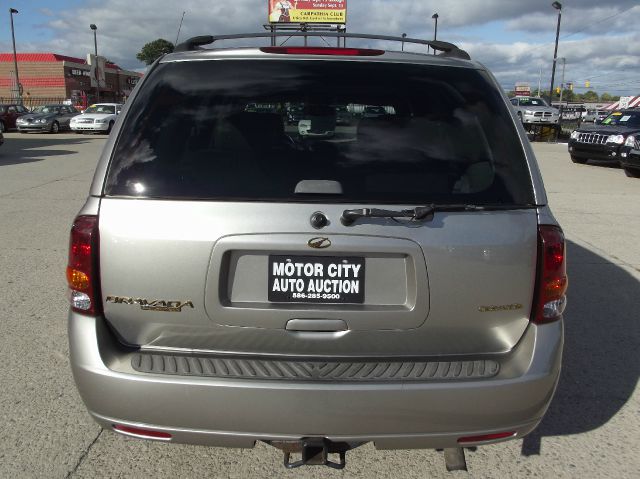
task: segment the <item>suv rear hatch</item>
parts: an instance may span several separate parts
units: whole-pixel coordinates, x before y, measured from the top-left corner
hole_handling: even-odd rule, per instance
[[[460,355],[505,352],[514,346],[528,325],[535,283],[537,246],[537,219],[530,176],[522,146],[505,104],[487,73],[460,62],[436,60],[425,64],[334,58],[316,59],[259,54],[253,59],[211,56],[207,61],[165,61],[150,72],[128,111],[112,154],[99,215],[102,296],[105,318],[124,342],[145,347],[285,355],[384,356]],[[287,112],[305,105],[329,112],[333,134],[311,139],[294,125],[287,125]],[[349,226],[340,222],[345,209],[376,208],[399,211],[429,204],[442,208],[424,219],[362,217]],[[335,107],[345,107],[354,117],[350,125],[335,125]],[[363,113],[371,105],[387,113],[371,119]],[[251,111],[254,104],[275,105],[271,111]],[[323,225],[309,221],[316,212],[327,220]],[[475,211],[453,211],[462,205],[476,205]]]

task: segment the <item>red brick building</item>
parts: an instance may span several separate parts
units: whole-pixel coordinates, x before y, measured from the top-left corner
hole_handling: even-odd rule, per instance
[[[19,79],[23,89],[23,101],[27,107],[45,102],[61,102],[65,100],[70,100],[75,104],[96,102],[96,88],[91,86],[91,68],[84,59],[51,53],[17,53]],[[126,99],[137,82],[142,75],[136,72],[124,70],[112,63],[107,63],[105,70],[105,85],[100,88],[100,101],[107,102],[120,102]],[[14,58],[12,53],[0,53],[0,103],[12,101],[14,94]]]

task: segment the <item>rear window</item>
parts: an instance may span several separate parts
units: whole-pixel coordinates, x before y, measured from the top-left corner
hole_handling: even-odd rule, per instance
[[[374,62],[263,60],[218,60],[161,64],[150,74],[129,110],[113,154],[105,185],[105,195],[158,198],[311,202],[365,202],[409,204],[472,202],[476,204],[533,204],[533,192],[524,154],[515,127],[501,96],[484,73],[474,69]],[[326,189],[295,188],[301,184],[318,184],[310,180],[326,180],[339,185],[328,194]],[[338,118],[339,111],[350,113]]]

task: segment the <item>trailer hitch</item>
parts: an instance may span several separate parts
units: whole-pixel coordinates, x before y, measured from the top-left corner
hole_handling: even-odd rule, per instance
[[[335,469],[343,469],[346,465],[346,452],[354,447],[358,447],[361,443],[355,444],[351,444],[344,442],[334,442],[322,437],[311,437],[296,441],[269,441],[269,444],[282,450],[284,454],[284,466],[289,469],[297,468],[306,465],[323,465]],[[339,462],[335,462],[329,459],[329,454],[339,454]],[[301,459],[296,461],[291,461],[291,454],[296,453],[301,454]]]

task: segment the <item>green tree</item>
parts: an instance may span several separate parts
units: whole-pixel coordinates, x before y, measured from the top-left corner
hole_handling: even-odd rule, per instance
[[[152,64],[156,59],[165,54],[173,52],[174,48],[174,44],[164,39],[158,39],[144,45],[141,50],[136,56],[137,59],[148,65]]]
[[[592,90],[589,90],[583,94],[583,100],[586,102],[599,102],[599,98],[598,93]]]
[[[603,102],[610,102],[614,101],[614,97],[606,92],[600,96],[600,100]]]

